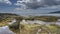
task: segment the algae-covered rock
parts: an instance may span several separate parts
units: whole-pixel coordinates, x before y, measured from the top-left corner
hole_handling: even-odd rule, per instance
[[[14,33],[19,34],[20,30],[19,29],[19,23],[14,23],[10,25],[9,24],[9,29],[14,32]]]

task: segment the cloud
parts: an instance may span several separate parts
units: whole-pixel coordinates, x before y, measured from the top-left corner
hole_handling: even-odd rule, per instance
[[[60,5],[60,0],[31,0],[27,1],[28,0],[24,1],[16,1],[18,2],[13,5],[21,6],[22,4],[25,5],[27,5],[23,7],[25,7],[35,9],[36,8],[43,7],[56,5]]]
[[[19,8],[19,7],[14,9],[14,11],[17,11],[19,15],[20,14],[26,14],[24,15],[28,14],[27,15],[33,14],[36,15],[40,15],[40,13],[48,13],[58,11],[60,11],[60,5],[56,5],[58,6],[54,6],[42,7],[35,9],[25,9]]]
[[[60,10],[59,6],[60,8],[60,4],[57,2],[60,2],[60,1],[50,0],[39,0],[37,2],[35,1],[23,3],[25,2],[22,3],[21,1],[19,1],[15,4],[17,4],[17,6],[21,6],[19,8],[15,8],[14,11],[17,11],[23,14],[25,13],[26,14],[34,14],[47,13],[52,12]],[[24,5],[25,5],[25,6],[24,7]],[[22,8],[21,9],[21,7],[22,7]],[[28,8],[29,8],[29,9],[28,10]]]
[[[9,0],[0,0],[0,3],[12,4]]]

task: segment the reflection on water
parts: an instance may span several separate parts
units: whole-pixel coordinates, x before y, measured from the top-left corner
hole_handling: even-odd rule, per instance
[[[0,27],[0,34],[15,34],[11,31],[10,31],[8,26],[2,26],[4,27]]]

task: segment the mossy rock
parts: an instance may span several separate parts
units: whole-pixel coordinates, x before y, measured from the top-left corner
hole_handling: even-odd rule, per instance
[[[18,23],[14,23],[10,25],[9,26],[10,30],[17,34],[21,33],[20,32],[19,28],[19,24]]]

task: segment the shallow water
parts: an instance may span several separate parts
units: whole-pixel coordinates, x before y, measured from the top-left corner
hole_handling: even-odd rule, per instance
[[[14,33],[10,30],[8,26],[2,26],[4,27],[0,27],[0,34],[16,34]]]

